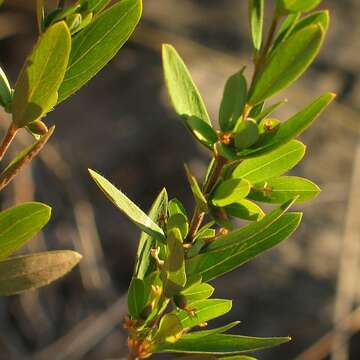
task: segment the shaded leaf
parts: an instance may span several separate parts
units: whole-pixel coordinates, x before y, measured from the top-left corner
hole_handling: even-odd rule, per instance
[[[34,49],[26,61],[17,81],[15,87],[12,106],[13,120],[18,127],[23,127],[32,122],[44,116],[56,104],[57,92],[64,77],[69,58],[71,47],[71,36],[69,30],[64,22],[60,22],[49,27],[40,37]]]
[[[129,315],[135,318],[139,318],[146,304],[145,288],[144,281],[140,279],[136,278],[132,278],[129,288],[128,293],[128,307]]]
[[[238,201],[246,197],[250,190],[250,185],[248,181],[241,179],[237,179],[233,179],[225,180],[218,185],[215,189],[211,197],[211,200],[214,206],[223,207]]]
[[[202,144],[211,149],[218,139],[217,133],[215,131],[208,123],[206,123],[201,119],[195,116],[191,116],[189,117],[185,117],[185,121],[188,128],[195,138],[202,143]]]
[[[206,283],[197,283],[192,286],[188,287],[180,293],[186,297],[187,304],[191,304],[196,301],[203,300],[208,298],[213,294],[214,290],[214,288],[210,285]]]
[[[300,13],[290,13],[286,18],[281,25],[278,31],[278,33],[274,42],[272,49],[274,49],[291,34],[292,31],[301,15]]]
[[[274,347],[292,340],[288,337],[268,338],[259,338],[235,335],[217,334],[204,337],[192,339],[191,338],[181,339],[174,344],[162,344],[156,347],[155,351],[160,352],[198,353],[206,354],[236,354],[244,352],[253,351]]]
[[[185,64],[175,49],[175,48],[168,44],[164,44],[162,50],[162,54],[164,74],[168,92],[176,113],[182,117],[188,118],[193,116],[203,121],[211,126],[211,122],[203,101],[198,90],[195,85]]]
[[[89,172],[95,182],[112,203],[131,220],[143,231],[155,238],[161,241],[164,241],[164,233],[162,229],[150,218],[139,208],[123,193],[119,190],[106,179],[99,174],[89,168]]]
[[[236,167],[232,174],[232,178],[245,179],[254,184],[284,174],[298,164],[304,156],[306,149],[305,145],[299,141],[293,140],[287,144],[267,154],[250,159],[245,160]]]
[[[76,35],[72,41],[72,48],[68,66],[64,80],[59,90],[59,97],[58,102],[63,101],[78,90],[102,69],[116,54],[129,38],[136,26],[140,18],[142,10],[142,0],[123,0],[118,2],[95,18],[87,27]]]
[[[3,106],[6,111],[9,111],[12,99],[12,90],[6,75],[1,67],[0,68],[0,105]]]
[[[219,123],[221,130],[225,132],[233,130],[237,122],[243,113],[247,98],[247,85],[246,80],[243,74],[243,69],[230,77],[226,82],[221,103],[219,113]]]
[[[196,179],[192,174],[189,169],[187,165],[185,165],[185,167],[187,178],[189,182],[192,193],[197,204],[202,211],[207,211],[208,209],[207,201]]]
[[[249,104],[254,105],[270,97],[279,91],[288,86],[302,75],[315,58],[319,50],[324,37],[324,31],[320,25],[313,25],[305,28],[295,33],[289,37],[277,47],[266,63],[263,70],[256,79],[248,100]]]
[[[215,334],[218,334],[223,333],[233,328],[239,324],[240,324],[240,321],[236,321],[221,327],[215,328],[210,330],[196,331],[183,335],[182,339],[196,339]]]
[[[271,179],[264,183],[256,184],[248,196],[252,200],[270,203],[283,203],[288,200],[297,197],[296,201],[298,203],[310,200],[316,197],[321,192],[318,186],[309,180],[303,178],[292,176],[284,176],[282,177]]]
[[[0,295],[12,295],[20,293],[24,291],[41,287],[47,285],[68,273],[72,268],[78,264],[81,259],[81,255],[73,251],[64,250],[62,251],[54,251],[15,257],[0,261]]]
[[[41,230],[49,220],[51,215],[51,208],[45,204],[33,202],[28,202],[6,210],[0,213],[0,260],[4,259],[16,251]]]
[[[177,342],[182,335],[183,329],[180,319],[176,315],[172,313],[168,313],[163,316],[160,322],[158,330],[154,337],[154,343],[169,343],[171,344]]]
[[[259,113],[255,118],[255,120],[259,123],[264,119],[270,115],[281,106],[286,103],[287,103],[287,99],[285,99],[283,100],[278,102],[268,107]]]
[[[242,219],[252,221],[257,221],[264,217],[265,213],[263,211],[258,205],[246,199],[244,199],[237,202],[227,206],[225,208],[226,213],[230,216],[236,217]]]
[[[259,138],[259,130],[256,121],[253,119],[249,118],[245,121],[241,121],[237,127],[236,128],[236,132],[234,136],[234,140],[235,146],[238,150],[249,148],[257,142]]]

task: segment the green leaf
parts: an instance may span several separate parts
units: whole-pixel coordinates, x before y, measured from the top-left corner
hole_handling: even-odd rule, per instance
[[[251,35],[254,48],[258,51],[260,50],[262,43],[263,28],[264,14],[264,0],[249,0],[250,23]]]
[[[63,101],[78,90],[102,69],[116,54],[129,38],[136,26],[140,18],[142,10],[142,0],[122,0],[111,7],[96,17],[94,21],[74,37],[68,66],[64,80],[59,90],[59,97],[58,102]]]
[[[282,175],[298,164],[304,156],[307,147],[299,141],[293,140],[287,144],[267,154],[250,159],[245,160],[236,167],[232,174],[232,178],[245,179],[254,184]]]
[[[150,254],[152,248],[155,248],[156,242],[155,238],[154,238],[146,232],[142,232],[140,238],[137,253],[136,263],[134,272],[134,276],[138,278],[143,279],[148,272],[151,267],[152,258]],[[159,194],[153,203],[148,214],[149,218],[160,227],[162,227],[166,218],[167,209],[168,203],[168,197],[165,187]]]
[[[215,355],[206,354],[208,355],[197,354],[199,355],[182,356],[181,359],[182,360],[257,360],[256,358],[244,355],[224,356],[219,357]]]
[[[270,348],[287,342],[291,340],[289,337],[267,338],[259,338],[235,335],[215,334],[197,339],[181,339],[174,344],[162,344],[156,347],[154,351],[161,352],[197,353],[206,354],[217,354],[221,355],[232,354],[236,354],[244,352],[253,351]]]
[[[189,333],[183,335],[182,339],[198,339],[206,336],[223,333],[233,328],[239,324],[240,324],[240,321],[236,321],[221,327],[216,328],[209,330],[197,331]]]
[[[181,321],[183,328],[190,328],[198,325],[208,321],[215,318],[219,317],[227,313],[231,310],[232,306],[232,300],[214,299],[205,299],[207,300],[202,300],[192,303],[192,306],[195,310],[195,316],[193,316],[186,311],[182,310],[178,311],[177,313]]]
[[[65,251],[54,251],[15,257],[0,261],[0,296],[4,296],[17,294],[27,290],[38,288],[47,285],[68,273],[72,268],[78,264],[81,259],[81,255],[73,251],[63,250]]]
[[[252,221],[257,221],[263,218],[265,214],[261,208],[256,204],[246,199],[244,199],[237,202],[227,206],[225,208],[226,213],[230,216],[236,217],[242,219]]]
[[[169,234],[167,238],[167,254],[164,265],[162,271],[162,279],[164,286],[164,293],[166,297],[170,298],[176,294],[180,292],[186,283],[186,274],[185,269],[184,250],[180,233],[177,229],[173,229]]]
[[[300,21],[299,20],[291,31],[291,34],[293,34],[307,27],[307,26],[314,25],[318,24],[319,25],[323,28],[325,32],[328,30],[330,20],[329,11],[327,10],[322,10],[324,11],[319,11],[311,14],[303,18]]]
[[[71,46],[71,36],[69,30],[64,22],[60,22],[49,27],[46,32],[42,34],[32,52],[26,61],[17,81],[15,87],[12,106],[13,120],[18,127],[23,127],[32,122],[42,117],[53,108],[56,102],[57,94],[60,85],[63,80],[68,62]]]
[[[188,260],[186,266],[188,274],[197,274],[202,276],[203,281],[208,281],[216,278],[224,274],[233,270],[247,262],[259,254],[271,248],[289,237],[297,228],[301,220],[302,213],[287,213],[282,216],[258,233],[250,236],[245,240],[239,241],[237,245],[220,248],[215,251],[209,251],[196,256]],[[252,224],[259,224],[259,222]]]
[[[189,305],[196,301],[203,300],[208,298],[213,294],[214,290],[214,288],[210,285],[206,283],[198,283],[187,288],[181,292],[181,295],[185,296],[186,300]]]
[[[274,49],[291,34],[292,31],[301,15],[300,13],[293,13],[288,15],[286,19],[284,20],[279,29],[276,38],[272,47],[272,49]]]
[[[283,14],[297,12],[307,12],[312,10],[318,6],[321,2],[323,0],[277,0],[277,7],[279,11]]]
[[[176,315],[172,313],[168,313],[163,316],[160,322],[158,330],[154,337],[154,342],[161,344],[171,344],[177,342],[181,336],[183,332],[183,328],[180,319]]]
[[[234,140],[235,146],[238,150],[249,148],[257,142],[259,138],[259,130],[256,121],[253,119],[248,118],[246,121],[241,121],[237,127],[236,132],[234,136]]]
[[[189,169],[187,165],[185,165],[185,167],[187,178],[189,182],[192,193],[197,204],[202,211],[206,212],[208,209],[207,201],[196,179],[192,174]]]
[[[259,113],[255,118],[256,122],[260,123],[261,121],[270,115],[281,106],[287,103],[287,99],[282,100],[268,107]]]
[[[316,197],[321,192],[318,186],[309,180],[303,178],[292,176],[282,176],[284,177],[274,178],[262,183],[256,184],[248,196],[251,199],[257,201],[271,203],[282,203],[290,199],[297,197],[296,203],[298,203],[310,200]]]
[[[227,81],[224,90],[219,112],[219,123],[221,130],[225,132],[233,130],[237,122],[243,113],[247,98],[247,85],[246,80],[243,74],[243,70],[232,75]]]
[[[112,203],[132,221],[143,231],[155,238],[161,241],[164,241],[164,233],[162,229],[150,218],[139,208],[123,193],[119,190],[106,179],[99,174],[89,168],[89,172],[95,182]]]
[[[174,198],[170,200],[168,206],[168,210],[169,216],[171,216],[177,214],[182,214],[187,218],[188,218],[184,207],[183,205],[178,199]]]
[[[144,281],[140,279],[136,278],[132,278],[129,288],[128,293],[128,307],[129,315],[134,318],[139,318],[146,304],[145,290]]]
[[[286,122],[282,124],[277,132],[274,136],[270,137],[268,141],[263,142],[258,148],[242,150],[238,155],[244,157],[251,157],[260,155],[271,151],[287,143],[292,139],[302,134],[321,113],[333,100],[335,98],[335,94],[331,93],[325,93],[302,110],[293,116]]]
[[[268,98],[288,86],[302,75],[303,72],[307,69],[314,59],[319,51],[325,34],[320,25],[313,25],[305,28],[297,32],[290,36],[278,46],[265,64],[264,69],[256,79],[248,101],[250,105],[254,105]]]
[[[167,227],[167,231],[168,233],[175,229],[179,230],[181,234],[181,239],[185,239],[188,233],[189,229],[189,225],[187,217],[183,214],[182,213],[178,213],[170,216],[166,225]]]
[[[203,121],[211,126],[211,122],[203,101],[198,90],[195,85],[185,64],[175,49],[172,45],[164,44],[162,50],[162,54],[164,74],[168,92],[176,113],[185,119],[193,116]]]
[[[189,117],[185,117],[185,122],[189,130],[198,141],[210,149],[212,149],[218,138],[217,134],[213,128],[201,119],[195,116],[191,116]]]
[[[211,197],[212,205],[219,207],[223,207],[238,201],[242,199],[247,196],[250,190],[250,185],[248,181],[241,179],[237,179],[233,179],[225,180],[218,185],[215,189]]]
[[[211,251],[222,248],[229,247],[243,243],[256,236],[260,236],[266,229],[283,216],[290,207],[294,204],[295,200],[289,200],[277,208],[273,210],[262,219],[260,221],[252,223],[244,227],[238,229],[226,235],[218,237],[218,238],[207,246],[207,251]]]
[[[1,67],[0,68],[0,105],[3,106],[6,111],[8,111],[11,104],[12,98],[12,90],[6,75]]]
[[[34,202],[30,202],[5,210],[0,213],[0,261],[13,253],[21,247],[41,230],[49,220],[51,215],[51,208],[44,204]]]
[[[112,1],[110,0],[80,0],[80,3],[84,11],[90,11],[95,13],[100,12]]]

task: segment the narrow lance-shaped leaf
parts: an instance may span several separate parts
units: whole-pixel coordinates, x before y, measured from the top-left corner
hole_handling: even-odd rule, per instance
[[[221,355],[232,354],[237,354],[250,351],[254,351],[274,347],[292,340],[288,337],[268,338],[259,338],[235,335],[215,334],[197,339],[181,339],[177,342],[173,344],[162,344],[157,346],[155,352],[195,353],[204,354],[217,354]]]
[[[315,58],[321,46],[324,36],[324,31],[320,25],[311,25],[293,34],[278,46],[264,66],[264,68],[257,78],[252,89],[248,100],[249,104],[254,105],[270,97],[279,91],[288,86],[302,75]]]
[[[151,262],[153,261],[150,254],[152,248],[155,247],[156,240],[152,236],[145,232],[142,232],[139,242],[137,253],[137,257],[135,267],[134,274],[137,278],[144,279],[145,276],[151,268]],[[168,200],[168,196],[166,190],[167,189],[163,189],[157,197],[152,205],[150,210],[148,216],[152,221],[161,227],[166,217],[167,208]]]
[[[262,183],[256,184],[248,196],[252,200],[269,203],[282,203],[290,199],[297,198],[296,202],[299,203],[313,199],[320,193],[319,187],[308,179],[292,176],[282,176],[284,177],[274,178]]]
[[[44,116],[56,104],[57,92],[64,77],[68,62],[71,48],[71,36],[69,30],[64,22],[60,22],[49,27],[45,33],[40,37],[30,56],[26,61],[17,81],[15,87],[12,106],[13,120],[18,127],[23,127],[32,122]]]
[[[36,254],[15,257],[0,261],[0,296],[17,294],[27,290],[38,288],[47,285],[68,273],[72,268],[78,264],[81,259],[81,255],[73,251],[63,250],[65,251],[58,251],[44,252]]]
[[[225,132],[233,130],[233,129],[241,116],[243,112],[247,97],[247,85],[246,80],[243,74],[243,69],[241,71],[231,76],[226,82],[221,103],[219,113],[219,123],[221,130]]]
[[[287,142],[303,133],[328,105],[332,102],[336,95],[333,93],[325,93],[302,110],[294,115],[287,121],[280,126],[276,134],[267,141],[263,143],[259,147],[252,149],[241,150],[238,155],[244,158],[258,156],[271,151],[287,143]]]
[[[304,156],[306,149],[305,145],[299,141],[293,140],[287,144],[267,154],[251,159],[243,160],[235,169],[232,174],[232,178],[238,178],[245,179],[254,184],[284,174],[298,164]]]
[[[196,256],[187,261],[186,267],[188,274],[196,274],[201,275],[204,281],[209,281],[235,269],[253,258],[259,254],[271,248],[289,237],[297,228],[301,220],[302,213],[289,213],[282,216],[257,235],[250,236],[247,240],[239,242],[239,244],[214,251],[206,252]]]
[[[164,239],[164,233],[162,229],[152,220],[136,205],[123,193],[119,190],[112,184],[106,179],[99,174],[89,168],[89,172],[95,182],[112,203],[121,211],[131,220],[143,231],[147,233],[158,240],[163,241]]]
[[[191,77],[190,73],[180,56],[175,49],[175,48],[167,44],[163,45],[162,52],[163,66],[165,79],[169,95],[175,110],[177,114],[185,118],[193,116],[203,121],[211,126],[211,122],[203,101],[199,92]]]
[[[189,181],[190,187],[193,194],[195,200],[200,209],[204,212],[208,210],[207,200],[206,199],[196,179],[192,174],[189,169],[187,165],[185,165],[185,169],[188,181]]]
[[[111,1],[112,0],[80,0],[80,3],[83,9],[87,11],[91,11],[95,13],[102,11]]]
[[[78,90],[102,69],[116,54],[129,38],[136,26],[140,18],[142,10],[142,0],[122,0],[111,7],[102,13],[89,25],[72,39],[72,50],[70,56],[69,63],[64,80],[59,90],[59,97],[58,102],[63,101]]]
[[[324,10],[322,11],[318,11],[311,14],[303,18],[296,23],[294,27],[291,31],[291,34],[293,34],[308,26],[318,24],[324,29],[325,33],[328,29],[330,20],[329,12],[328,10]]]
[[[41,230],[50,219],[51,212],[51,208],[41,203],[31,202],[29,203],[24,203],[18,206],[5,210],[0,213],[0,260],[4,259],[16,251]]]
[[[240,324],[240,321],[236,321],[229,324],[225,325],[224,326],[208,330],[196,331],[188,333],[184,335],[183,335],[182,339],[196,339],[211,335],[217,334],[224,333],[229,330]]]
[[[264,12],[264,0],[249,0],[249,12],[251,35],[254,48],[258,51],[260,50],[262,43]]]

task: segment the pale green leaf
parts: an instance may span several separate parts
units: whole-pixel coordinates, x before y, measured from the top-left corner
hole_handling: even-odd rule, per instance
[[[265,214],[261,208],[256,204],[246,199],[242,199],[242,200],[227,206],[225,208],[226,213],[230,216],[236,217],[242,219],[252,221],[257,221],[263,218]]]
[[[267,180],[271,178],[280,176],[288,171],[298,164],[304,156],[306,149],[305,145],[299,141],[293,140],[287,144],[267,154],[250,159],[245,160],[236,167],[232,174],[232,178],[245,179],[253,184]]]
[[[250,22],[250,27],[252,40],[254,48],[258,51],[260,50],[262,43],[263,28],[264,14],[264,0],[249,0],[249,8],[250,16],[249,14]]]
[[[231,323],[224,326],[208,330],[196,331],[188,333],[184,335],[183,335],[182,339],[198,339],[207,336],[211,335],[216,334],[224,333],[229,330],[240,324],[240,321],[236,321]]]
[[[35,47],[27,59],[15,85],[14,95],[12,105],[13,121],[19,127],[23,127],[32,122],[42,117],[54,107],[54,100],[57,96],[57,92],[64,77],[69,58],[71,47],[71,36],[69,30],[64,22],[59,22],[49,27],[40,37]]]
[[[154,343],[169,343],[171,344],[177,342],[181,336],[183,332],[183,327],[179,318],[179,317],[172,313],[169,313],[164,315],[161,319],[158,329],[154,337]]]
[[[59,90],[59,97],[58,102],[63,101],[78,90],[102,69],[116,54],[129,38],[136,26],[140,18],[142,10],[142,0],[123,0],[118,2],[95,18],[87,27],[76,35],[72,41],[72,48],[70,56],[69,63],[64,80]]]
[[[256,184],[248,196],[251,199],[257,201],[271,203],[282,203],[290,199],[297,197],[296,201],[298,203],[310,200],[316,197],[321,192],[318,186],[309,180],[303,178],[292,176],[282,176],[284,177],[274,178],[262,183]]]
[[[208,209],[207,201],[196,179],[192,174],[189,169],[187,165],[185,165],[185,167],[187,178],[189,182],[192,193],[197,204],[202,211],[206,212]]]
[[[186,300],[189,305],[196,301],[203,300],[208,298],[213,294],[214,290],[214,288],[210,285],[206,283],[197,283],[187,288],[181,292],[181,295],[185,296]]]
[[[64,250],[62,251],[54,251],[15,257],[0,261],[0,296],[17,294],[27,290],[38,288],[47,285],[68,273],[73,267],[77,265],[81,259],[81,255],[73,251]]]
[[[24,203],[18,206],[5,210],[0,213],[0,261],[13,253],[21,247],[41,230],[49,220],[51,215],[51,208],[41,203],[32,202],[28,203]]]
[[[311,11],[315,8],[320,4],[322,0],[277,0],[277,4],[278,10],[282,13],[305,12]]]
[[[163,66],[165,79],[169,95],[175,110],[178,115],[185,118],[191,117],[193,116],[203,121],[211,126],[211,122],[203,101],[198,90],[195,85],[185,64],[175,49],[172,45],[164,44],[162,50]]]
[[[131,220],[143,231],[155,238],[161,241],[164,241],[164,233],[162,229],[123,193],[119,190],[105,178],[89,168],[89,172],[95,182],[103,192],[116,207],[121,211]]]

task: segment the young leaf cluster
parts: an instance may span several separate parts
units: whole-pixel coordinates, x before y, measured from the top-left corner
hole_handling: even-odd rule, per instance
[[[79,0],[71,5],[64,6],[62,0],[55,8],[49,8],[44,0],[36,0],[36,8],[39,32],[39,37],[34,47],[26,59],[13,88],[4,71],[0,67],[0,104],[11,117],[11,123],[0,146],[0,162],[19,132],[25,129],[34,137],[33,143],[18,153],[0,172],[0,191],[9,184],[21,170],[37,156],[54,132],[54,125],[48,129],[45,117],[55,106],[76,92],[109,62],[130,36],[139,20],[142,8],[141,0],[130,0],[116,1],[112,6],[108,0]],[[80,261],[81,257],[78,253],[71,251],[55,251],[8,258],[41,230],[50,219],[51,209],[46,205],[35,202],[21,204],[0,212],[0,295],[12,295],[26,290],[43,286],[66,274]]]
[[[208,330],[204,329],[209,321],[231,311],[232,300],[212,298],[214,288],[209,282],[233,270],[288,238],[300,224],[302,213],[290,211],[291,205],[313,199],[319,194],[319,187],[310,180],[286,174],[303,159],[307,147],[296,138],[306,130],[335,97],[333,93],[325,93],[288,119],[278,119],[272,115],[277,108],[284,105],[287,101],[272,102],[271,98],[297,80],[311,64],[319,51],[328,28],[329,16],[327,11],[307,12],[315,8],[321,1],[278,0],[273,19],[266,35],[264,31],[265,0],[249,0],[249,25],[254,51],[254,71],[251,78],[244,67],[229,77],[225,84],[217,123],[210,118],[203,100],[183,60],[172,45],[164,45],[162,51],[165,82],[174,109],[195,140],[209,151],[211,159],[204,181],[200,184],[186,165],[185,169],[196,207],[190,217],[179,199],[170,199],[164,188],[156,198],[147,215],[125,195],[101,175],[90,169],[90,174],[99,187],[115,206],[140,228],[141,232],[134,271],[128,294],[128,316],[124,323],[129,332],[129,359],[142,359],[158,352],[187,353],[192,360],[195,355],[205,359],[251,359],[242,353],[268,348],[289,341],[289,337],[259,338],[225,334],[239,322]],[[266,202],[274,207],[267,214],[261,206]],[[235,218],[247,221],[246,225],[239,228]]]

